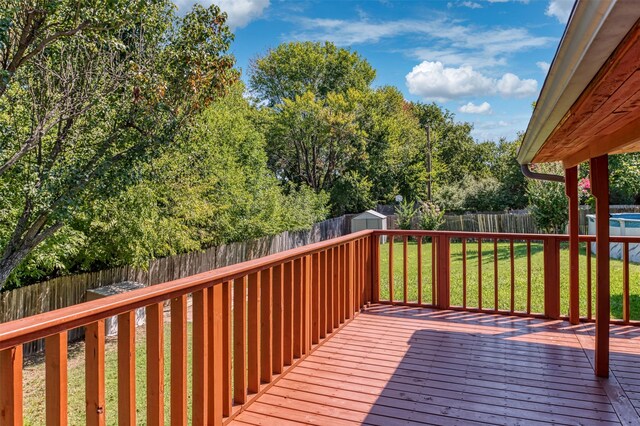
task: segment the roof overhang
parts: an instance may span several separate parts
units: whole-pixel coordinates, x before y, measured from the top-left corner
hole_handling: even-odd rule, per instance
[[[518,161],[522,164],[561,161],[569,167],[595,156],[607,153],[622,152],[640,149],[640,106],[640,70],[640,33],[638,21],[640,14],[640,0],[605,0],[599,1],[579,0],[575,5],[538,99],[518,154]]]

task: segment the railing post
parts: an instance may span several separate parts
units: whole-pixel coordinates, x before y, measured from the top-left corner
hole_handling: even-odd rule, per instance
[[[22,425],[23,413],[22,414],[23,399],[22,378],[23,351],[22,344],[17,346],[0,351],[0,424],[5,425]]]
[[[355,309],[354,310],[355,288],[355,261],[354,263],[355,251],[354,242],[352,241],[346,245],[347,253],[347,258],[346,262],[347,270],[347,290],[348,294],[347,303],[347,318],[350,319],[354,317]]]
[[[208,353],[207,322],[208,300],[207,295],[208,289],[205,288],[192,294],[192,337],[193,341],[192,346],[192,418],[193,424],[207,424],[208,419],[207,414],[207,395]]]
[[[544,239],[544,304],[545,316],[552,319],[558,319],[560,315],[560,281],[559,258],[559,240],[554,236],[550,236]]]
[[[379,303],[380,267],[380,236],[372,233],[371,238],[371,256],[370,254],[371,263],[370,267],[371,271],[370,278],[371,276],[371,281],[369,284],[371,287],[370,295],[371,293],[371,303]]]
[[[578,173],[577,166],[565,169],[565,192],[569,200],[569,316],[571,324],[578,324],[580,315],[579,308],[579,231],[579,220]]]
[[[233,398],[235,403],[240,404],[246,403],[247,399],[247,365],[248,363],[246,346],[247,342],[247,277],[242,277],[234,279],[233,288],[233,334],[234,360],[233,375],[234,379],[233,384]],[[291,279],[291,270],[289,267],[289,280]],[[289,281],[289,288],[291,288],[291,282]],[[289,349],[292,349],[290,344]]]
[[[446,234],[442,234],[437,237],[438,241],[437,247],[438,251],[437,260],[437,274],[438,278],[437,283],[436,306],[441,309],[448,309],[450,305],[450,237]]]
[[[106,424],[105,405],[105,329],[104,320],[102,319],[85,326],[85,390],[86,412],[86,424],[89,426],[102,426]]]
[[[67,331],[46,337],[45,342],[46,396],[45,398],[46,408],[46,425],[59,426],[67,424],[67,336]]]
[[[600,377],[608,377],[609,363],[610,283],[610,254],[609,193],[608,156],[606,155],[590,159],[590,172],[592,187],[592,193],[596,199],[596,318],[595,343],[595,374]]]
[[[171,300],[171,321],[170,326],[171,360],[170,365],[171,373],[170,382],[171,386],[170,391],[170,417],[172,425],[183,425],[187,424],[188,413],[187,408],[187,320],[187,295],[182,295]],[[126,405],[119,406],[119,424],[130,426],[136,424],[135,419],[135,311],[131,311],[134,315],[120,316],[118,322],[120,328],[122,318],[127,318],[127,324],[122,327],[123,334],[117,337],[123,339],[122,349],[119,353],[119,361],[128,374],[123,374],[124,382],[119,390],[119,401],[123,395],[127,398]],[[122,407],[130,412],[124,413],[120,412]]]
[[[125,426],[136,425],[136,352],[135,348],[136,320],[136,311],[134,310],[118,315],[118,424]],[[184,335],[186,340],[186,298],[184,304]],[[179,363],[176,357],[172,356],[172,368]],[[184,346],[185,359],[184,370],[186,376],[186,343]],[[178,324],[178,320],[172,318],[171,325],[173,327]],[[186,418],[186,393],[185,391],[184,406],[185,420]],[[172,305],[172,316],[174,311]],[[186,386],[186,377],[184,382]]]

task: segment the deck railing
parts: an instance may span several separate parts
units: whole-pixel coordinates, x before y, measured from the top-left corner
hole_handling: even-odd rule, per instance
[[[481,233],[446,231],[376,230],[373,237],[377,242],[379,263],[375,273],[372,293],[376,302],[403,305],[559,319],[569,319],[569,299],[577,301],[580,320],[591,321],[595,319],[595,260],[589,250],[590,244],[595,242],[595,236],[580,235],[579,286],[573,288],[569,282],[568,235],[534,234]],[[638,318],[632,319],[631,275],[640,275],[640,266],[630,261],[631,248],[640,244],[640,237],[611,236],[610,242],[620,246],[622,259],[612,259],[612,282],[621,282],[620,289],[612,287],[612,307],[620,313],[612,319],[612,323],[639,324]],[[640,289],[632,292],[637,295]],[[640,311],[640,306],[633,306]]]
[[[593,279],[591,255],[585,255],[587,247],[595,238],[581,235],[583,287],[576,288],[568,284],[568,235],[467,233],[459,232],[381,230],[364,231],[178,280],[10,322],[0,325],[0,425],[22,425],[23,371],[22,344],[45,338],[46,422],[52,425],[67,424],[67,331],[79,327],[85,327],[85,377],[86,423],[101,426],[115,409],[105,402],[105,319],[118,316],[117,359],[117,424],[136,424],[136,346],[135,309],[146,309],[146,413],[148,425],[165,424],[164,363],[170,361],[168,414],[171,425],[186,425],[189,413],[193,424],[220,424],[233,418],[263,391],[371,302],[563,319],[568,311],[568,294],[580,303],[580,312],[584,320],[593,320]],[[616,270],[621,273],[621,323],[632,323],[630,268],[640,272],[630,261],[630,245],[640,243],[640,237],[611,237],[611,243],[621,243],[624,255]],[[191,399],[188,405],[188,364],[191,357]],[[165,354],[164,335],[168,323],[169,351]],[[190,333],[192,341],[190,354],[187,340]]]
[[[146,407],[147,425],[164,425],[164,361],[170,361],[170,424],[185,425],[190,410],[192,425],[220,424],[234,416],[286,370],[301,360],[318,344],[351,319],[370,299],[372,260],[371,231],[357,233],[151,287],[34,316],[0,325],[0,425],[20,425],[23,421],[23,368],[22,345],[36,339],[45,338],[46,400],[46,421],[48,425],[67,424],[67,331],[77,327],[85,327],[86,421],[88,425],[104,425],[111,409],[105,402],[105,319],[118,316],[117,367],[118,385],[117,418],[119,425],[136,425],[135,310],[141,307],[146,309]],[[192,321],[192,376],[191,407],[187,406],[188,319]],[[164,354],[165,309],[170,317],[170,353]]]

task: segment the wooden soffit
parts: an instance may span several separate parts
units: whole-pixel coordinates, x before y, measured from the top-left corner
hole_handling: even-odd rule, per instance
[[[635,24],[611,55],[555,128],[535,156],[533,163],[562,161],[566,167],[571,167],[589,159],[601,155],[640,151],[640,19]]]

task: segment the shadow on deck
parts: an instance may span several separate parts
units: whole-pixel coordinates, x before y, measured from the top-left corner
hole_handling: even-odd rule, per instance
[[[462,424],[530,425],[537,424],[640,424],[640,418],[634,407],[640,407],[640,327],[611,326],[611,374],[609,379],[597,379],[593,373],[593,324],[571,325],[567,322],[395,306],[375,305],[358,316],[291,370],[233,420],[233,424],[285,425],[294,424],[353,425]]]

